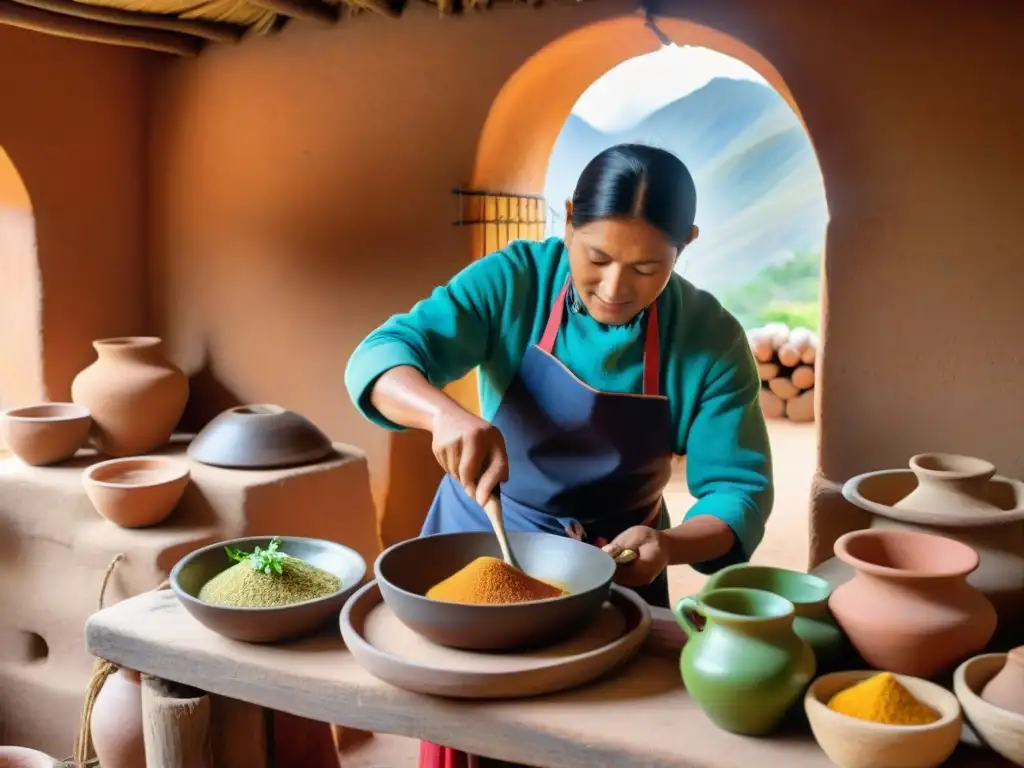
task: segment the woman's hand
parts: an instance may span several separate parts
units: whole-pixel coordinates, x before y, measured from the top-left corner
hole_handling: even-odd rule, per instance
[[[613,557],[617,557],[624,550],[629,549],[637,552],[637,558],[631,562],[619,565],[614,578],[615,582],[627,587],[641,587],[650,584],[669,564],[669,547],[663,533],[645,525],[638,525],[625,530],[602,549]]]
[[[499,483],[508,479],[508,461],[504,440],[499,430],[486,421],[462,409],[438,416],[432,430],[432,450],[441,467],[465,488],[468,494],[482,506],[496,490]]]

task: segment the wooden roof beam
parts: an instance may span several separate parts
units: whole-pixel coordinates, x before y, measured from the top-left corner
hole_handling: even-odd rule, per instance
[[[47,34],[86,41],[137,48],[184,56],[193,56],[199,53],[204,43],[203,39],[192,35],[155,29],[149,29],[77,17],[20,4],[11,0],[0,0],[0,23]]]
[[[318,0],[249,0],[253,5],[288,17],[312,21],[329,25],[335,24],[340,19],[340,10],[338,6],[325,3]]]
[[[95,21],[187,34],[213,42],[238,42],[246,31],[244,27],[226,23],[200,20],[184,19],[169,15],[130,11],[71,0],[12,0],[19,4],[43,10]]]

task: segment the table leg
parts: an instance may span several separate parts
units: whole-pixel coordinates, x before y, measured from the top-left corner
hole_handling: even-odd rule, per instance
[[[214,768],[273,768],[269,760],[273,750],[271,729],[273,722],[273,713],[259,706],[221,696],[211,695],[212,707],[211,724],[213,763]]]
[[[144,675],[142,679],[142,707],[146,762],[147,768],[213,768],[210,740],[211,701],[208,695],[194,688]]]

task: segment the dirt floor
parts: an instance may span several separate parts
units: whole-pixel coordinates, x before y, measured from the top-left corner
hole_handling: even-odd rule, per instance
[[[774,463],[776,494],[774,507],[764,540],[752,559],[754,562],[800,570],[806,569],[808,560],[808,529],[811,480],[816,466],[817,434],[815,425],[795,424],[784,421],[774,421],[769,424]],[[341,768],[416,768],[418,757],[418,742],[406,738],[388,735],[376,735],[356,742],[352,747],[342,749]],[[694,501],[687,491],[683,466],[665,494],[674,523],[678,522]],[[672,600],[697,592],[706,578],[687,567],[676,567],[669,572]]]

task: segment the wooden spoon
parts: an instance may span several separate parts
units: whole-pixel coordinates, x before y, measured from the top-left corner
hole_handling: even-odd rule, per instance
[[[502,507],[499,497],[495,494],[490,497],[484,506],[485,511],[497,537],[504,561],[510,566],[521,570],[511,550],[504,527]]]

